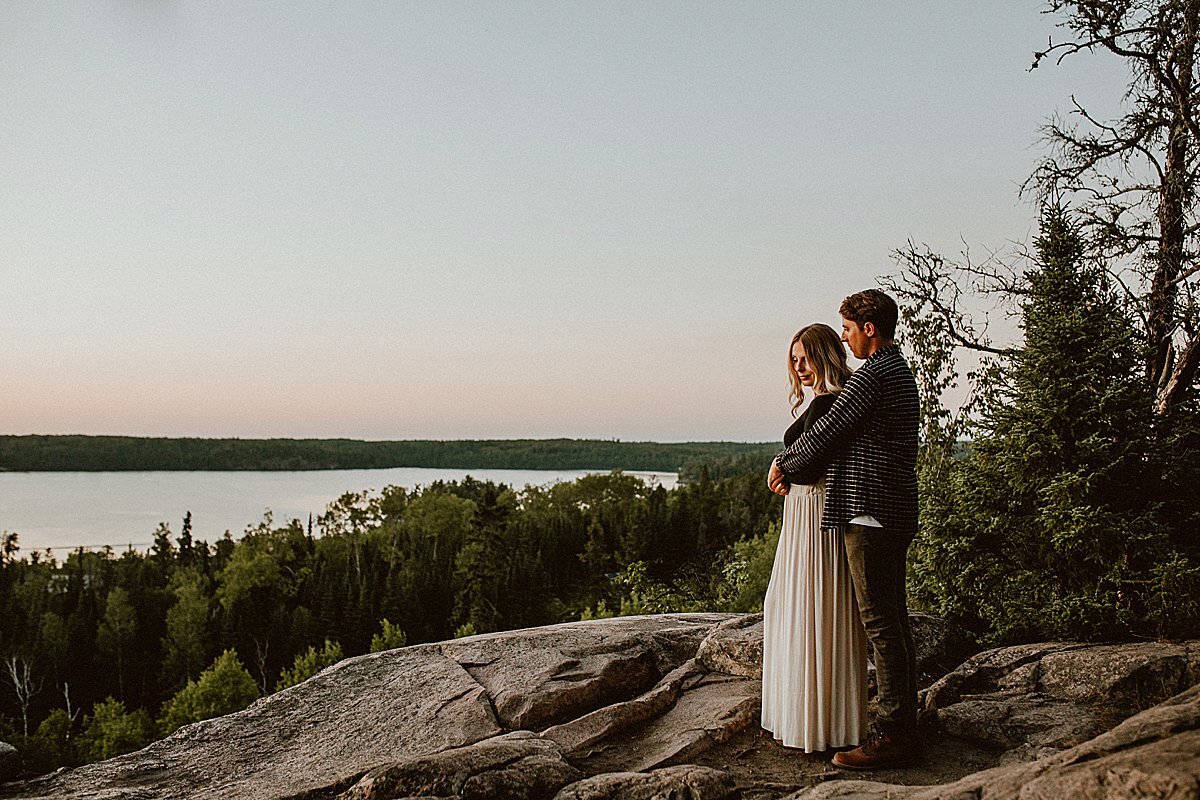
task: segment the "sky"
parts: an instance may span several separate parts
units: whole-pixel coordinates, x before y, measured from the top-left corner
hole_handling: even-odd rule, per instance
[[[100,0],[87,3],[0,3],[0,433],[226,437],[545,438],[768,441],[779,438],[790,421],[785,364],[792,332],[813,321],[837,325],[840,300],[897,269],[889,254],[911,239],[949,255],[1031,240],[1037,211],[1017,189],[1045,151],[1038,129],[1072,97],[1115,109],[1125,77],[1122,64],[1098,54],[1027,70],[1059,22],[1033,0],[710,2],[263,2]]]

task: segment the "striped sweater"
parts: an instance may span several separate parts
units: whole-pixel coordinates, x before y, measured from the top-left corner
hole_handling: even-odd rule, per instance
[[[821,527],[841,527],[860,515],[872,516],[887,530],[914,536],[917,529],[917,486],[915,470],[918,443],[919,399],[915,378],[895,344],[878,349],[852,374],[829,411],[820,417],[812,428],[776,457],[776,463],[790,480],[804,476],[814,466],[826,464],[826,500]]]

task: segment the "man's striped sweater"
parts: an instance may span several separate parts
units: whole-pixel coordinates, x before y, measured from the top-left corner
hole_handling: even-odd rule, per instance
[[[819,418],[813,427],[777,456],[776,463],[789,478],[815,466],[826,464],[826,500],[821,527],[842,527],[857,516],[872,516],[888,531],[911,536],[917,532],[917,484],[915,470],[918,443],[919,397],[915,380],[897,345],[891,344],[878,349],[850,377],[829,411]]]

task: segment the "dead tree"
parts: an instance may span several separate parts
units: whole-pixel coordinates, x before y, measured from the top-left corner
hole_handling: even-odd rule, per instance
[[[1197,114],[1200,43],[1200,0],[1050,0],[1050,12],[1066,16],[1061,26],[1069,36],[1035,53],[1032,68],[1082,53],[1107,52],[1124,60],[1131,71],[1118,119],[1101,119],[1073,97],[1069,118],[1055,118],[1043,129],[1052,149],[1026,183],[1024,191],[1069,199],[1100,250],[1130,290],[1145,333],[1145,378],[1155,393],[1157,413],[1164,414],[1180,404],[1195,381],[1200,363],[1200,247],[1200,222],[1197,218],[1196,190],[1200,161],[1200,125]]]
[[[35,682],[32,677],[31,665],[23,657],[14,655],[9,657],[5,663],[7,673],[14,690],[18,706],[21,710],[24,736],[29,737],[29,727],[28,712],[31,701],[41,688],[41,681]]]

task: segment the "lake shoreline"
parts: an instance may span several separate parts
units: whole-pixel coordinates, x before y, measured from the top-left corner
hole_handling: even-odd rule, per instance
[[[146,549],[159,525],[166,524],[178,534],[185,514],[191,513],[193,538],[215,543],[228,531],[236,538],[262,521],[268,512],[277,523],[318,518],[334,500],[347,493],[379,492],[389,485],[410,489],[469,478],[506,485],[514,489],[573,481],[590,474],[604,474],[611,470],[540,470],[386,468],[382,469],[277,471],[228,470],[0,472],[0,531],[17,532],[22,553],[49,550],[66,552],[84,548]],[[652,470],[622,470],[649,483],[672,489],[679,481],[678,473]]]
[[[571,439],[413,440],[183,438],[66,435],[0,435],[0,472],[182,472],[205,471],[285,472],[409,468],[471,470],[487,469],[681,472],[690,465],[748,456],[774,455],[776,443],[716,442],[624,442],[617,440]]]

